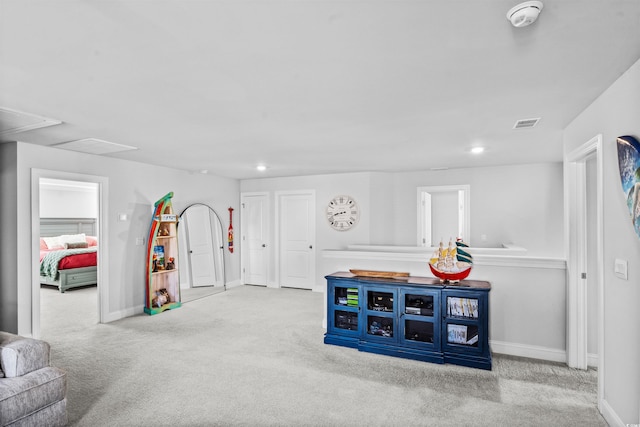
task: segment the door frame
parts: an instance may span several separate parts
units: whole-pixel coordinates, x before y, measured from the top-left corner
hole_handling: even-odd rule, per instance
[[[265,199],[265,215],[267,215],[265,221],[269,228],[267,231],[267,238],[265,255],[266,259],[265,265],[266,267],[266,287],[276,287],[271,284],[269,280],[270,262],[270,246],[271,234],[270,226],[272,222],[271,218],[270,203],[270,192],[242,192],[240,196],[241,215],[240,218],[241,242],[241,259],[240,261],[241,283],[246,284],[245,270],[248,262],[248,252],[249,248],[247,244],[245,244],[245,232],[248,228],[246,221],[246,217],[244,214],[244,204],[247,197],[263,196]]]
[[[470,243],[471,238],[470,233],[470,184],[462,184],[460,185],[426,186],[421,186],[417,187],[417,228],[418,232],[417,239],[417,246],[422,247],[437,247],[438,243],[433,240],[432,230],[426,230],[427,218],[430,225],[432,216],[431,211],[432,207],[431,202],[428,211],[425,201],[425,193],[441,193],[446,192],[450,193],[455,192],[458,194],[458,235],[454,237],[462,238],[466,243]],[[430,246],[426,246],[427,240],[430,240]]]
[[[31,173],[31,205],[32,289],[31,311],[32,317],[32,337],[41,338],[41,322],[39,261],[40,211],[40,178],[45,178],[94,183],[98,185],[98,216],[97,220],[98,228],[98,254],[97,277],[98,281],[97,312],[97,319],[99,323],[105,323],[105,317],[108,310],[109,293],[108,244],[108,193],[109,181],[108,177],[93,175],[32,168]]]
[[[598,385],[597,402],[599,411],[602,412],[602,405],[604,398],[605,359],[604,346],[604,278],[603,223],[604,213],[603,190],[603,169],[602,134],[598,134],[566,155],[564,161],[565,185],[565,250],[567,262],[567,332],[566,343],[567,365],[572,368],[587,369],[587,363],[587,292],[584,280],[580,279],[581,273],[586,272],[586,225],[587,221],[586,204],[586,190],[587,186],[586,163],[587,159],[595,155],[596,167],[596,245],[597,282],[598,344]]]
[[[314,242],[313,255],[314,259],[311,266],[311,270],[310,274],[313,278],[314,282],[312,285],[312,289],[316,289],[315,281],[317,258],[316,260],[317,249],[315,244],[316,240],[316,226],[317,224],[315,207],[316,203],[316,191],[311,189],[309,190],[297,190],[275,191],[275,241],[274,249],[275,275],[275,287],[280,288],[282,287],[280,278],[281,262],[280,252],[281,248],[282,232],[280,225],[281,215],[281,204],[283,196],[300,195],[306,195],[310,197],[312,202],[312,219],[313,223],[312,232],[312,241]]]

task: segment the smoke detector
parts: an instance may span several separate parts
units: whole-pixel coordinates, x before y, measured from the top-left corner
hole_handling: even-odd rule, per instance
[[[507,14],[507,19],[511,22],[513,26],[518,28],[528,26],[536,21],[543,7],[543,3],[540,1],[526,1],[510,9]]]

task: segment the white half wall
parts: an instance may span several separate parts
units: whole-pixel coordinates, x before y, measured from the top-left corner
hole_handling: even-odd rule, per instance
[[[474,266],[468,279],[489,281],[492,286],[489,296],[489,337],[494,352],[561,362],[566,362],[565,349],[566,264],[563,259],[520,256],[474,255]],[[351,250],[324,250],[320,273],[324,276],[340,271],[355,269],[409,272],[413,276],[433,277],[429,271],[427,264],[430,253],[382,252]],[[326,318],[322,324],[326,328]]]

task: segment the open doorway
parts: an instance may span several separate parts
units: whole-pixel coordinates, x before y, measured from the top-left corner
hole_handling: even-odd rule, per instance
[[[41,336],[46,339],[58,333],[79,327],[90,326],[98,322],[97,295],[98,204],[98,184],[92,182],[74,181],[46,178],[39,178],[40,218],[40,296]]]
[[[417,247],[437,247],[440,241],[445,243],[450,239],[463,238],[468,244],[470,240],[470,216],[469,212],[470,198],[470,185],[449,185],[445,186],[426,186],[417,188],[418,224],[417,223],[418,237]]]
[[[106,263],[106,222],[105,218],[108,180],[104,177],[34,169],[32,173],[32,213],[32,333],[34,337],[48,338],[73,328],[81,328],[104,321],[104,303],[107,299],[107,269],[100,266]],[[90,258],[93,251],[93,266],[86,264]],[[77,255],[76,259],[65,257],[70,254]]]
[[[566,335],[567,363],[569,367],[581,369],[596,365],[598,370],[598,408],[602,413],[603,393],[603,385],[605,380],[604,361],[604,319],[603,234],[603,168],[602,135],[598,135],[565,156],[565,196],[567,271],[567,326]]]

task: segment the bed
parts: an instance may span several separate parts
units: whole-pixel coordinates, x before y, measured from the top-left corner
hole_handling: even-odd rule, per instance
[[[68,289],[97,284],[97,252],[98,244],[96,236],[96,220],[91,218],[41,218],[40,223],[40,284],[55,286],[63,293]]]

